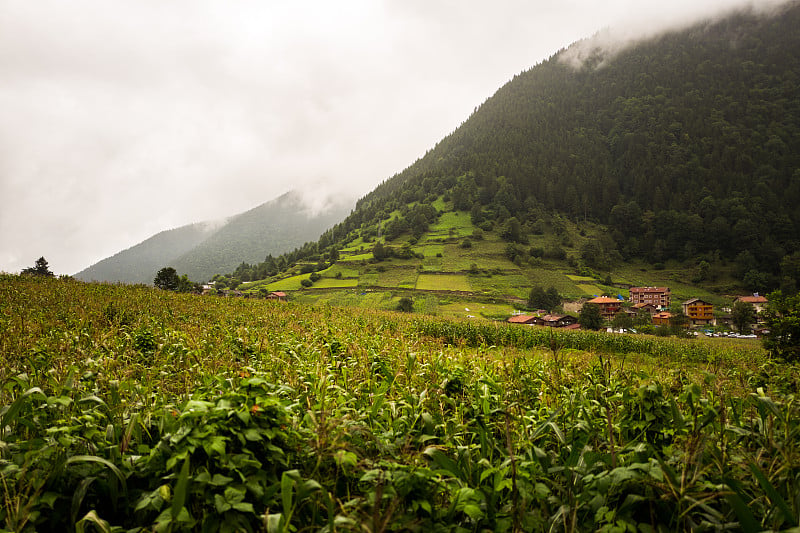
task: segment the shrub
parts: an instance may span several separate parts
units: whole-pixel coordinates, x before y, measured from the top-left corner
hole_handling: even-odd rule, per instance
[[[399,301],[397,306],[397,310],[403,312],[413,312],[413,300],[408,297],[402,297]]]

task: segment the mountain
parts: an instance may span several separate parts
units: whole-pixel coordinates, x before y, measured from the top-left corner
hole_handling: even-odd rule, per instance
[[[221,221],[197,223],[161,232],[134,246],[105,259],[74,275],[78,279],[88,281],[105,281],[129,283],[152,283],[155,273],[164,266],[171,266],[194,281],[205,281],[217,273],[231,271],[243,262],[256,263],[263,260],[269,254],[281,254],[318,237],[321,232],[344,218],[352,206],[343,202],[332,202],[321,212],[310,212],[299,193],[289,192],[269,202]]]
[[[214,231],[215,225],[207,223],[197,223],[161,232],[132,247],[122,251],[98,262],[74,275],[75,278],[85,281],[99,281],[152,284],[156,272],[169,264],[172,259],[189,251],[210,236]]]
[[[621,48],[607,47],[601,36],[579,42],[511,80],[425,156],[359,201],[355,213],[328,237],[344,235],[366,222],[375,224],[406,203],[426,201],[431,195],[446,194],[455,210],[473,210],[475,218],[501,222],[515,216],[530,231],[544,212],[606,224],[622,257],[658,262],[670,259],[686,260],[703,255],[715,260],[740,258],[753,271],[778,279],[782,258],[800,249],[800,95],[800,3],[792,1],[768,16],[745,11]]]
[[[311,261],[352,244],[410,238],[422,243],[426,227],[434,222],[433,212],[468,212],[473,225],[518,244],[553,228],[552,219],[601,225],[603,238],[594,239],[564,258],[591,268],[607,269],[620,261],[640,261],[657,266],[669,260],[708,265],[711,271],[735,264],[738,280],[751,291],[791,286],[800,275],[800,104],[800,2],[792,1],[767,14],[745,10],[636,43],[610,45],[604,34],[578,42],[506,83],[453,132],[413,164],[358,201],[350,217],[323,234],[317,242],[286,255],[285,266],[307,257]]]

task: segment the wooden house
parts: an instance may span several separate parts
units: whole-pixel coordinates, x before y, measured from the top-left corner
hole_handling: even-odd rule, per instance
[[[287,294],[284,292],[278,291],[274,291],[276,292],[272,292],[267,295],[266,299],[271,300],[283,301],[287,301]]]
[[[636,303],[631,306],[635,313],[639,313],[646,312],[652,317],[654,315],[659,312],[658,307],[650,303]]]
[[[713,325],[715,321],[713,311],[713,305],[699,298],[693,298],[682,303],[683,312],[689,319],[690,325]]]
[[[555,327],[559,328],[568,326],[577,322],[577,320],[575,317],[568,315],[560,315],[548,314],[539,318],[536,323],[545,326],[551,327]]]

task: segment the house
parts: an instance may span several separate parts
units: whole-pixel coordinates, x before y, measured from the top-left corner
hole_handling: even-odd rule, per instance
[[[585,302],[588,304],[592,304],[597,305],[600,309],[600,313],[603,318],[610,321],[620,309],[622,302],[616,298],[604,297],[597,297]]]
[[[564,327],[568,326],[577,322],[577,319],[575,317],[568,315],[560,315],[548,314],[539,318],[536,323],[540,325],[551,327]]]
[[[740,296],[735,299],[734,304],[738,302],[743,302],[752,304],[755,309],[756,313],[761,313],[763,309],[767,302],[767,298],[756,293],[751,296]]]
[[[527,315],[521,314],[519,315],[515,315],[510,318],[506,321],[510,323],[531,325],[537,323],[538,317],[533,315]]]
[[[674,316],[672,313],[664,311],[665,312],[660,312],[652,315],[652,321],[654,325],[670,325],[670,321]]]
[[[651,317],[659,312],[658,307],[650,303],[635,303],[631,308],[637,313],[647,312]]]
[[[285,292],[275,291],[277,292],[272,292],[266,297],[268,300],[287,301],[287,295]]]
[[[650,304],[659,309],[665,309],[669,307],[671,302],[671,293],[669,287],[633,287],[629,288],[630,300],[633,304]]]
[[[682,303],[683,312],[689,319],[690,325],[713,325],[715,322],[713,311],[713,305],[699,298],[693,298]]]

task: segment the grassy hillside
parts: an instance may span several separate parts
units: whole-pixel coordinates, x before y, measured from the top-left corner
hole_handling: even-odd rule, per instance
[[[629,286],[670,286],[676,303],[696,296],[706,299],[718,306],[730,305],[734,295],[746,293],[746,289],[733,277],[734,265],[719,266],[706,279],[697,282],[698,264],[694,262],[668,262],[657,267],[649,263],[610,258],[602,269],[586,266],[599,258],[587,254],[605,253],[602,247],[596,250],[591,244],[609,241],[607,227],[589,222],[573,222],[558,216],[543,216],[535,233],[526,234],[523,243],[504,240],[502,227],[484,230],[472,223],[469,213],[453,210],[453,203],[440,198],[434,203],[443,211],[418,239],[406,232],[391,240],[377,236],[385,225],[363,227],[348,236],[336,251],[337,261],[330,261],[330,254],[300,260],[281,274],[263,280],[243,283],[238,289],[247,292],[290,291],[298,301],[394,310],[401,297],[413,297],[416,312],[453,317],[504,318],[525,303],[533,286],[554,287],[567,302],[604,294],[628,296]],[[395,255],[378,261],[372,252],[377,242]],[[303,286],[304,280],[310,280],[313,270],[319,278],[309,286]]]
[[[231,298],[210,298],[121,285],[102,285],[4,275],[0,279],[0,473],[4,482],[0,526],[11,531],[51,531],[70,527],[116,531],[261,530],[266,523],[271,530],[404,531],[550,531],[736,529],[752,531],[787,529],[798,522],[799,412],[793,397],[800,386],[798,368],[771,363],[757,342],[722,339],[677,340],[536,329],[370,311]]]

